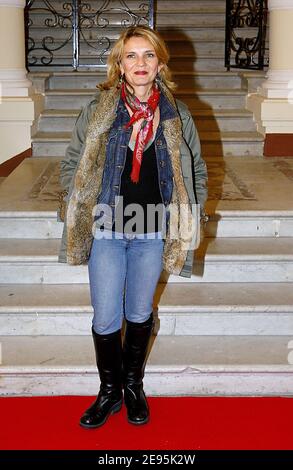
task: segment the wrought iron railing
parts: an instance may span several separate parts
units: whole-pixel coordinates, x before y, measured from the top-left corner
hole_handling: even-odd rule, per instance
[[[154,0],[72,0],[67,2],[54,0],[27,0],[25,11],[26,37],[26,66],[31,71],[33,67],[52,66],[72,66],[74,70],[84,67],[105,67],[108,53],[114,40],[119,34],[122,28],[141,24],[145,24],[154,27]]]
[[[225,65],[229,71],[230,68],[253,69],[261,70],[269,63],[265,63],[266,37],[268,14],[268,9],[267,0],[226,0],[226,30],[225,53]]]

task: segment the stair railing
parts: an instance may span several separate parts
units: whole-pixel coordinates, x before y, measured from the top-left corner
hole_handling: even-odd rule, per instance
[[[115,39],[119,34],[122,28],[142,24],[146,24],[153,28],[154,24],[154,0],[131,0],[132,10],[129,6],[129,0],[73,0],[65,2],[54,0],[27,0],[25,11],[26,53],[26,66],[29,71],[34,67],[65,66],[78,70],[80,68],[102,68],[106,66],[107,55]],[[58,55],[59,50],[62,55]]]
[[[266,36],[268,16],[268,4],[267,0],[226,0],[226,21],[225,44],[225,66],[229,70],[233,68],[262,70],[268,63],[265,63]]]

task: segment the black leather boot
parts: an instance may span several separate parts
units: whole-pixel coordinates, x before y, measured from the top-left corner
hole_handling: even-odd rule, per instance
[[[93,336],[96,355],[96,360],[101,382],[100,389],[98,396],[94,403],[86,410],[80,420],[80,426],[87,428],[95,428],[103,425],[106,421],[110,414],[120,411],[122,404],[122,352],[121,329],[113,333],[104,335],[99,335],[92,329]]]
[[[149,419],[149,410],[143,387],[143,379],[149,340],[151,336],[153,328],[153,315],[151,314],[148,320],[143,323],[136,323],[126,320],[126,329],[123,347],[123,372],[124,394],[124,399],[127,410],[128,421],[132,424],[139,425],[147,423]]]

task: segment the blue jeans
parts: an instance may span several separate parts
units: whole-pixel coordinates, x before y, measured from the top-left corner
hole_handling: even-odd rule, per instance
[[[139,234],[135,235],[115,233],[114,239],[111,231],[106,236],[93,239],[88,265],[91,300],[94,311],[94,315],[92,324],[94,331],[98,334],[109,334],[121,329],[125,311],[125,318],[131,322],[142,323],[148,319],[153,309],[153,299],[156,288],[163,266],[162,258],[164,245],[164,241],[159,234],[154,234],[152,239],[149,234]]]

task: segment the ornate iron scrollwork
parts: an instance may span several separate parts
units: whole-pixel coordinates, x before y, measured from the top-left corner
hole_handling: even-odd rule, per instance
[[[118,29],[141,24],[149,25],[149,4],[145,2],[137,5],[137,12],[130,9],[124,0],[114,2],[110,0],[105,0],[97,11],[91,3],[80,3],[79,12],[79,29],[82,47],[87,50],[88,55],[91,55],[91,50],[98,61],[101,65],[105,65],[107,56],[113,41],[105,35],[99,35],[102,29],[104,32],[112,26]],[[85,34],[90,33],[88,37]]]
[[[43,3],[43,5],[34,7],[35,0],[31,0],[27,2],[25,14],[26,22],[26,49],[27,67],[29,68],[35,65],[43,65],[47,66],[53,64],[54,52],[61,49],[70,42],[73,36],[72,30],[73,20],[73,6],[71,2],[67,2],[62,5],[64,12],[57,11],[52,3],[54,2],[47,0],[43,0],[43,2],[37,2],[38,4]],[[57,42],[57,38],[53,34],[53,29],[57,30],[58,28],[63,29],[65,34],[69,31],[66,38],[61,41]],[[32,30],[38,31],[43,29],[45,27],[46,32],[37,39],[33,37]],[[35,24],[33,20],[33,15],[39,15],[43,18],[42,24]],[[47,34],[52,31],[52,34]]]
[[[131,0],[127,2],[123,0],[89,0],[85,2],[81,0],[74,0],[64,3],[54,0],[27,0],[25,12],[26,32],[26,48],[27,68],[30,69],[35,66],[72,66],[75,70],[81,67],[105,67],[107,56],[113,42],[119,34],[122,28],[134,25],[146,24],[153,28],[154,18],[153,0]],[[132,9],[127,6],[131,2]]]
[[[225,65],[228,69],[232,68],[255,69],[264,69],[266,31],[268,10],[267,0],[226,0],[226,31],[225,54]]]

